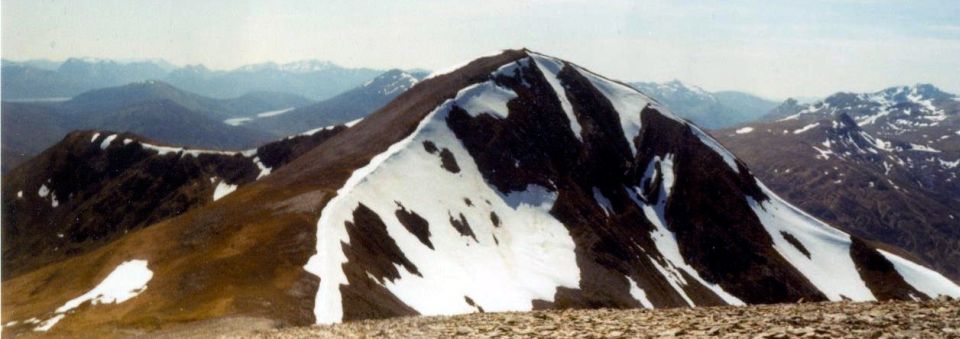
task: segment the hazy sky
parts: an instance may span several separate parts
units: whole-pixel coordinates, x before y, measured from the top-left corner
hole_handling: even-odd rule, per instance
[[[439,69],[501,49],[526,47],[572,61],[611,77],[629,81],[664,81],[677,79],[712,90],[743,89],[772,98],[792,96],[822,96],[839,90],[870,91],[893,85],[929,82],[953,92],[960,92],[960,0],[929,1],[596,1],[417,1],[74,1],[2,0],[2,57],[17,60],[40,58],[60,60],[73,56],[112,58],[162,58],[179,65],[202,63],[212,68],[231,68],[244,64],[268,61],[284,62],[305,59],[323,59],[347,66]]]

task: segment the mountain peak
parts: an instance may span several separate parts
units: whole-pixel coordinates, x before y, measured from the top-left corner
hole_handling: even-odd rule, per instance
[[[957,110],[953,107],[957,95],[945,92],[930,84],[917,84],[912,86],[903,86],[891,87],[875,92],[867,93],[839,92],[829,96],[823,100],[799,107],[784,119],[794,119],[804,117],[818,118],[825,115],[833,115],[839,112],[848,112],[861,125],[867,125],[880,122],[889,128],[902,132],[908,129],[940,125],[952,111]]]
[[[52,264],[54,275],[25,273],[11,292],[13,304],[60,305],[97,284],[98,275],[132,259],[144,260],[155,273],[148,290],[119,308],[93,305],[67,313],[46,309],[15,309],[12,319],[67,319],[53,330],[79,330],[93,321],[144,323],[153,319],[179,319],[186,314],[207,318],[253,314],[291,324],[324,323],[398,316],[517,311],[545,308],[654,308],[833,300],[920,299],[942,294],[960,295],[960,288],[927,269],[881,251],[808,215],[776,196],[751,174],[750,170],[711,136],[634,88],[564,60],[526,50],[509,50],[478,59],[423,80],[353,126],[339,132],[257,183],[236,189],[229,197],[132,232],[98,250]],[[52,293],[29,294],[40,283],[53,289]],[[36,178],[25,192],[37,192],[45,177]],[[176,303],[188,285],[191,303]],[[4,200],[18,199],[5,185]]]
[[[361,88],[371,88],[380,91],[382,95],[390,95],[394,93],[400,94],[410,88],[420,80],[410,73],[399,69],[392,69],[380,75],[364,84]]]

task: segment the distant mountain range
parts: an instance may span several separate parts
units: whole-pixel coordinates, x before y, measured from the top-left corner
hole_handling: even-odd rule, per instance
[[[162,79],[168,74],[168,70],[153,62],[132,62],[124,63],[108,60],[92,60],[76,58],[72,58],[67,60],[54,69],[36,67],[38,62],[13,63],[2,60],[2,79],[0,79],[0,88],[4,100],[15,99],[32,99],[70,97],[89,90],[151,79]]]
[[[4,102],[2,111],[3,135],[3,172],[7,171],[59,141],[69,131],[79,129],[104,129],[134,133],[166,143],[184,146],[233,150],[252,147],[263,142],[321,127],[340,124],[361,118],[403,93],[427,74],[391,70],[351,90],[324,101],[316,102],[294,94],[279,92],[253,92],[230,99],[217,99],[186,91],[165,82],[150,80],[88,91],[62,102]],[[307,73],[311,69],[300,69]]]
[[[252,92],[286,92],[317,100],[325,99],[362,84],[380,74],[382,70],[342,67],[326,61],[308,60],[283,64],[267,63],[243,66],[232,70],[211,70],[201,65],[177,67],[162,60],[124,61],[100,59],[72,58],[60,63],[44,60],[34,60],[19,62],[2,60],[2,90],[3,100],[30,100],[56,98],[68,98],[93,89],[117,86],[133,82],[152,80],[163,81],[180,88],[206,96],[223,99],[236,97]]]
[[[314,61],[305,61],[285,64],[268,63],[245,66],[229,71],[218,71],[210,70],[203,66],[189,66],[173,70],[164,80],[180,88],[208,96],[220,98],[234,97],[253,91],[273,91],[294,93],[315,100],[323,100],[360,85],[382,73],[384,71],[364,68],[353,69],[341,67],[328,62]]]
[[[225,125],[222,121],[229,117],[304,105],[313,102],[302,97],[283,93],[258,92],[231,99],[215,99],[184,91],[159,81],[146,81],[89,91],[62,102],[36,103],[4,102],[2,109],[2,165],[5,172],[60,140],[68,131],[82,129],[106,129],[135,133],[170,144],[219,149],[234,149],[249,148],[276,137],[271,134],[243,127]]]
[[[768,100],[745,92],[731,91],[708,92],[697,86],[689,85],[675,80],[664,83],[640,82],[629,83],[631,86],[652,97],[668,108],[685,118],[705,128],[723,128],[754,120],[763,116],[777,106],[777,102]]]
[[[114,110],[132,104],[144,101],[166,99],[191,110],[215,118],[243,116],[279,108],[302,106],[314,102],[301,96],[282,92],[253,92],[229,99],[215,99],[184,90],[167,83],[159,81],[148,80],[115,87],[105,88],[87,91],[59,105],[63,112],[69,114],[88,114]]]
[[[960,97],[927,84],[893,87],[871,93],[837,93],[817,102],[804,105],[789,99],[763,120],[715,132],[721,142],[752,166],[757,175],[773,189],[815,216],[839,225],[859,236],[892,244],[908,250],[923,261],[960,281],[960,158]]]

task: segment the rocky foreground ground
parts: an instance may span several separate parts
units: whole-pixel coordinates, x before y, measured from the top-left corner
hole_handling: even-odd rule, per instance
[[[319,326],[263,330],[243,336],[263,338],[343,337],[350,338],[380,337],[399,338],[500,337],[523,338],[535,337],[556,338],[583,338],[718,337],[785,338],[789,337],[842,338],[960,338],[960,301],[941,299],[926,302],[810,303],[740,307],[712,307],[645,310],[617,310],[611,309],[585,310],[539,311],[522,313],[484,313],[454,316],[410,317],[373,321],[360,321],[330,326]]]

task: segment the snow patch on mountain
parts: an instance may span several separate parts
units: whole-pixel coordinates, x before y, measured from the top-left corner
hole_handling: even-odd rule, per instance
[[[251,162],[259,168],[260,172],[256,179],[258,180],[270,174],[272,169],[264,164],[259,158],[257,149],[251,149],[243,151],[224,151],[196,149],[190,149],[179,147],[156,145],[143,142],[137,142],[138,145],[145,149],[153,151],[162,156],[170,154],[175,154],[181,157],[188,156],[198,157],[205,154],[215,155],[242,156],[246,158],[251,158]],[[336,126],[317,129],[311,132],[315,133],[322,130],[335,127]],[[128,144],[130,139],[126,139],[123,144]],[[305,133],[304,135],[310,135]]]
[[[628,276],[625,276],[628,280],[630,287],[629,292],[631,296],[639,302],[640,302],[643,307],[649,309],[653,309],[654,307],[652,303],[648,299],[644,290],[642,290],[634,280]]]
[[[254,118],[248,117],[242,117],[238,118],[232,118],[222,121],[226,124],[233,126],[239,126],[251,121],[255,119]]]
[[[818,153],[815,157],[815,158],[824,160],[828,160],[829,159],[831,154],[834,152],[828,149],[827,150],[821,149],[815,146],[811,146],[812,148],[818,152]]]
[[[89,301],[93,305],[101,304],[122,303],[140,294],[147,288],[147,283],[153,278],[153,272],[149,269],[147,260],[130,260],[120,264],[99,284],[88,292],[67,302],[55,310],[55,316],[45,321],[33,330],[44,332],[51,328],[64,317],[66,313]]]
[[[244,152],[230,151],[207,150],[201,149],[191,149],[179,147],[156,145],[143,142],[138,142],[136,143],[145,149],[155,151],[158,155],[177,154],[181,157],[186,156],[190,156],[197,157],[203,154],[232,155],[242,155]]]
[[[319,132],[324,131],[332,130],[340,125],[331,125],[329,126],[325,126],[313,129],[300,133],[296,135],[292,135],[284,138],[288,140],[300,136],[311,136]],[[353,126],[363,120],[363,118],[359,118],[354,120],[347,122],[342,125],[348,128]]]
[[[941,151],[928,146],[917,144],[910,143],[910,150],[917,151],[926,152],[937,153],[941,153]]]
[[[276,116],[289,112],[294,109],[294,107],[290,107],[288,108],[283,109],[268,111],[264,112],[255,114],[256,117],[261,118]]]
[[[939,159],[937,159],[941,166],[947,168],[956,168],[956,167],[960,166],[960,159],[955,160],[953,161],[949,161],[938,158]]]
[[[536,54],[531,54],[537,66],[540,70],[560,101],[563,110],[570,122],[570,126],[576,138],[582,141],[582,128],[573,112],[573,108],[566,95],[566,92],[558,76],[564,66],[563,61],[542,55]]]
[[[863,116],[856,118],[857,124],[862,126],[869,125],[875,123],[879,119],[883,117],[888,116],[892,111],[886,108],[882,108],[877,111],[877,113],[871,115]]]
[[[99,147],[103,150],[107,149],[109,146],[117,136],[116,134],[112,134],[104,139]]]
[[[225,182],[226,181],[220,181],[216,187],[213,194],[213,201],[216,201],[225,196],[231,193],[237,189],[238,185],[232,185]]]
[[[258,180],[268,175],[272,172],[272,168],[267,166],[260,160],[259,156],[255,157],[254,157],[252,161],[253,161],[260,171],[256,179],[257,180]]]
[[[599,205],[608,216],[615,213],[612,205],[608,198],[607,199],[597,187],[593,187],[593,196],[598,205]]]
[[[832,301],[841,301],[844,296],[856,301],[868,301],[876,299],[860,276],[850,253],[851,240],[849,235],[834,228],[809,215],[784,201],[758,181],[756,182],[770,199],[765,201],[759,202],[748,196],[748,202],[773,240],[775,250],[781,255]],[[790,234],[803,248],[799,248],[789,241],[784,234]]]
[[[35,332],[45,332],[49,330],[61,320],[65,317],[65,314],[60,313],[42,322],[36,327],[34,329]]]
[[[894,265],[895,270],[903,277],[905,281],[919,291],[933,298],[942,295],[950,296],[955,298],[960,297],[960,287],[943,276],[913,262],[900,257],[883,250],[877,249],[883,256]]]
[[[507,102],[517,97],[516,93],[509,89],[498,85],[492,80],[472,85],[460,91],[457,96],[455,104],[468,112],[472,117],[481,114],[487,114],[502,119],[506,118],[508,113]]]
[[[223,123],[233,126],[239,126],[247,123],[256,119],[268,118],[281,115],[289,112],[295,109],[295,107],[291,107],[282,109],[266,111],[254,114],[250,116],[229,118],[224,120]]]
[[[800,134],[805,132],[818,126],[819,126],[819,122],[815,122],[804,126],[802,128],[794,130],[792,133],[795,134]]]

